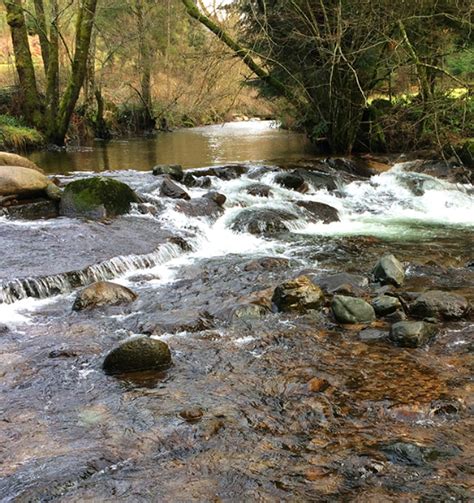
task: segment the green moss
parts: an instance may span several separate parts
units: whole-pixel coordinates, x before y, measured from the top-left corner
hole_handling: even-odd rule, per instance
[[[63,201],[78,214],[87,214],[92,212],[98,207],[103,206],[107,212],[107,216],[113,216],[125,213],[129,210],[132,202],[137,202],[138,198],[134,191],[127,185],[119,181],[113,179],[102,177],[94,177],[72,182],[66,186],[63,197]]]

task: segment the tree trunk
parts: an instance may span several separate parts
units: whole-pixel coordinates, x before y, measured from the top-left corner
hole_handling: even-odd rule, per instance
[[[95,76],[95,69],[96,47],[96,30],[94,30],[91,36],[91,40],[87,65],[86,75],[84,85],[84,102],[86,110],[93,108],[94,99],[96,91]]]
[[[42,57],[45,75],[47,75],[49,63],[49,43],[46,25],[46,20],[43,0],[34,0],[34,4],[36,21],[38,35],[40,43]]]
[[[47,71],[46,94],[46,128],[49,137],[50,131],[54,130],[56,118],[58,112],[59,98],[59,40],[58,17],[59,13],[57,0],[51,0],[51,18],[48,67]]]
[[[19,79],[20,88],[22,95],[25,120],[34,127],[42,128],[41,102],[37,88],[35,72],[29,45],[27,31],[25,21],[23,8],[21,0],[4,0],[7,14],[7,22],[10,27],[15,59],[15,64]]]
[[[69,81],[61,100],[59,106],[56,123],[56,127],[48,132],[49,140],[59,145],[63,145],[74,109],[78,99],[85,77],[94,18],[97,4],[97,0],[83,0],[79,10],[76,26],[76,30],[75,51]]]

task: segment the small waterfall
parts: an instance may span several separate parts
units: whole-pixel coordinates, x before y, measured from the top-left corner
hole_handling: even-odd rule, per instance
[[[30,297],[43,299],[56,295],[70,292],[75,288],[88,285],[97,281],[110,280],[126,273],[154,267],[167,262],[177,257],[183,253],[183,249],[178,244],[168,243],[161,246],[156,250],[148,254],[139,255],[119,256],[85,268],[78,271],[72,271],[59,274],[41,277],[16,279],[0,284],[0,304],[11,304],[17,301]]]

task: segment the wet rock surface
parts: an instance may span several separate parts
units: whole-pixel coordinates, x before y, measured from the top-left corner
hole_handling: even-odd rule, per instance
[[[337,321],[341,323],[357,324],[358,323],[369,323],[375,320],[375,313],[373,307],[364,300],[360,298],[351,297],[340,295],[335,295],[332,301],[331,306],[334,315]]]
[[[80,291],[73,304],[73,310],[77,311],[109,305],[116,305],[130,303],[137,299],[136,293],[129,289],[121,285],[111,282],[100,281],[102,282],[96,282]]]
[[[373,271],[373,274],[376,281],[379,281],[383,284],[391,284],[397,287],[401,286],[404,282],[405,276],[405,272],[402,265],[394,255],[387,254],[378,261]]]
[[[417,297],[411,306],[410,309],[412,315],[419,318],[430,318],[451,320],[459,319],[467,316],[470,310],[470,305],[466,298],[460,295],[438,290],[433,290],[424,293]]]
[[[278,209],[255,209],[249,210],[245,209],[238,213],[231,225],[231,229],[238,232],[248,232],[252,234],[263,234],[268,235],[280,232],[284,232],[288,230],[288,226],[284,223],[296,220],[298,217],[294,214],[284,210]]]
[[[161,178],[160,195],[171,198],[175,199],[179,199],[190,200],[191,198],[187,192],[178,185],[174,183],[170,176],[164,176]]]
[[[428,342],[438,331],[436,325],[424,322],[414,321],[401,321],[392,325],[389,337],[392,342],[400,346],[413,348],[422,346]]]
[[[321,289],[316,285],[306,276],[301,276],[295,279],[287,281],[279,285],[275,290],[271,301],[275,304],[279,311],[286,312],[296,311],[299,312],[304,312],[308,310],[318,309],[324,304],[324,295]]]
[[[105,358],[103,365],[105,372],[109,374],[118,374],[150,370],[163,370],[168,368],[171,364],[171,354],[167,344],[162,341],[153,339],[146,337],[137,337],[123,343],[119,346],[111,351]]]

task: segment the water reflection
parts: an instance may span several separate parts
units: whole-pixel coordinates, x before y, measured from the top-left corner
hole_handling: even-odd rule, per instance
[[[35,152],[29,157],[49,173],[65,173],[71,171],[100,171],[127,169],[148,170],[154,165],[160,163],[175,163],[191,168],[240,161],[267,161],[279,158],[299,158],[306,153],[311,153],[311,146],[304,135],[281,130],[271,121],[247,121],[249,122],[234,123],[179,130],[172,133],[159,133],[154,137],[119,140],[108,142],[96,142],[93,147],[72,147],[63,152]]]

